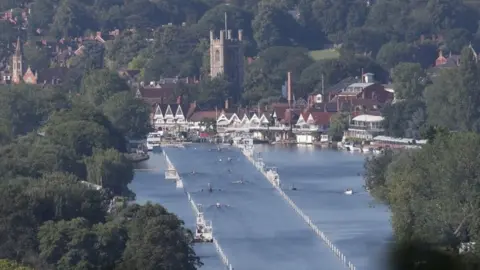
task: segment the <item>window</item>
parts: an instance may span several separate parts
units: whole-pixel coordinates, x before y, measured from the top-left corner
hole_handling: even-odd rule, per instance
[[[214,57],[214,61],[216,62],[220,61],[220,52],[217,48],[217,50],[215,50]]]

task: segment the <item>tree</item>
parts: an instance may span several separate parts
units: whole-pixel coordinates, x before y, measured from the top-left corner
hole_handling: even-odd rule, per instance
[[[64,220],[68,220],[80,217],[84,218],[89,221],[95,223],[104,221],[106,212],[107,205],[105,201],[105,196],[98,191],[94,190],[79,182],[78,178],[72,175],[59,172],[49,174],[45,174],[42,178],[35,181],[28,182],[27,188],[24,194],[30,198],[30,206],[36,219],[40,224],[50,220],[57,221]]]
[[[384,203],[388,203],[388,194],[387,179],[387,175],[386,175],[388,167],[396,156],[394,152],[389,149],[387,149],[379,155],[370,157],[366,159],[364,167],[365,171],[364,176],[365,186],[373,197],[380,201]]]
[[[418,139],[420,138],[420,132],[426,123],[426,107],[424,101],[414,100],[406,100],[404,101],[400,101],[393,104],[389,104],[382,108],[382,114],[384,117],[383,125],[385,129],[386,135],[399,138],[406,137]]]
[[[121,152],[126,152],[126,144],[125,135],[115,128],[105,115],[96,108],[89,104],[84,102],[82,99],[73,103],[71,109],[65,110],[67,109],[61,110],[52,114],[46,124],[45,129],[47,132],[51,128],[55,129],[59,126],[71,121],[84,121],[96,123],[107,130],[109,135],[109,141],[111,146]]]
[[[99,42],[95,41],[84,41],[83,46],[82,53],[79,55],[69,59],[70,66],[73,68],[82,68],[86,70],[91,69],[100,69],[104,67],[104,53],[105,49],[104,45]]]
[[[433,84],[425,89],[425,97],[428,113],[428,121],[430,125],[436,125],[443,126],[452,130],[473,131],[480,131],[480,113],[477,109],[475,104],[480,104],[480,94],[478,90],[480,87],[479,70],[471,48],[467,47],[462,52],[460,63],[460,67],[446,71],[433,81]]]
[[[102,108],[104,113],[112,123],[112,124],[116,129],[129,138],[143,138],[151,130],[150,121],[150,107],[140,100],[135,98],[131,92],[120,92],[109,98],[104,104]]]
[[[0,120],[1,118],[5,128],[10,127],[10,133],[4,134],[8,137],[9,136],[23,135],[38,128],[50,111],[49,110],[45,93],[48,91],[43,92],[36,86],[20,85],[22,86],[9,86],[2,89],[0,96]]]
[[[425,89],[426,75],[420,65],[415,63],[400,63],[393,69],[392,74],[396,98],[399,99],[418,100],[423,99],[423,90]]]
[[[274,96],[277,97],[281,96],[281,87],[285,84],[287,73],[292,71],[292,78],[293,82],[299,82],[301,71],[314,62],[308,55],[308,51],[302,48],[284,47],[272,47],[260,53],[259,58],[247,68],[244,83],[244,89],[243,98],[247,103],[256,105],[260,99]],[[296,96],[304,96],[300,93],[296,93]]]
[[[227,98],[229,98],[231,93],[231,84],[222,77],[218,77],[212,79],[202,80],[200,87],[200,92],[198,98],[200,102],[214,106],[222,106]]]
[[[254,38],[257,43],[257,45],[260,50],[264,50],[273,46],[284,46],[289,45],[288,35],[287,37],[283,30],[283,25],[291,19],[290,15],[285,12],[274,7],[268,6],[260,9],[252,22],[252,27],[254,35]]]
[[[125,229],[113,223],[97,224],[92,227],[88,221],[82,218],[78,218],[68,221],[61,220],[57,222],[49,221],[40,227],[38,234],[40,245],[40,256],[50,264],[54,265],[60,269],[111,269],[115,268],[116,262],[120,260],[122,255],[121,251],[125,248],[125,243],[127,238],[127,234]]]
[[[378,63],[382,65],[384,68],[389,69],[394,67],[398,64],[402,62],[410,62],[413,56],[412,47],[406,43],[390,42],[383,45],[378,52],[376,58]]]
[[[334,115],[333,114],[331,121],[330,126],[328,130],[329,135],[332,139],[334,141],[341,141],[344,134],[344,130],[345,131],[348,129],[350,116],[349,114],[342,113],[338,113]]]
[[[424,146],[419,150],[405,151],[392,159],[386,156],[369,160],[367,166],[366,183],[373,192],[380,191],[381,197],[388,202],[392,213],[392,223],[396,239],[401,242],[415,240],[441,247],[454,254],[458,253],[458,248],[461,243],[478,241],[478,235],[475,224],[478,219],[478,193],[475,187],[479,184],[476,175],[479,167],[476,157],[480,147],[480,136],[475,133],[468,133],[458,132],[436,137],[431,143]]]
[[[92,183],[100,186],[111,191],[114,195],[130,197],[134,197],[132,193],[128,188],[128,184],[130,184],[133,179],[133,168],[131,163],[124,155],[113,149],[109,149],[105,150],[96,150],[91,157],[87,157],[85,161],[87,172],[87,180]]]
[[[344,44],[341,49],[347,48],[359,53],[371,53],[376,54],[385,42],[385,34],[377,29],[373,28],[357,27],[359,28],[353,28],[346,32],[343,38]]]
[[[4,259],[0,260],[0,270],[31,270],[31,268],[24,266],[15,262],[14,262],[7,260],[2,260]]]
[[[118,269],[121,270],[152,270],[160,268],[165,269],[193,270],[203,265],[195,254],[192,247],[193,237],[190,231],[183,228],[183,222],[160,205],[153,205],[148,202],[145,206],[133,205],[126,209],[123,215],[127,221],[128,234],[129,238]],[[170,243],[167,249],[162,243]]]
[[[83,5],[72,0],[62,0],[56,10],[51,27],[52,32],[55,36],[59,38],[66,37],[77,37],[84,33],[88,29],[95,29],[95,25],[92,25],[93,19],[89,18],[89,14]]]
[[[64,171],[80,175],[83,173],[81,167],[77,162],[77,158],[72,150],[66,147],[52,143],[50,140],[32,133],[27,137],[23,137],[10,144],[0,148],[0,152],[3,158],[0,161],[0,171],[4,179],[14,178],[19,176],[30,177],[40,177],[45,174],[53,172]]]
[[[74,150],[77,156],[88,156],[92,155],[94,147],[95,148],[107,149],[105,148],[113,147],[108,130],[104,127],[94,122],[84,121],[70,121],[65,123],[49,127],[45,135],[54,142]]]
[[[93,72],[89,72],[84,78],[82,82],[82,92],[85,96],[86,100],[94,106],[100,106],[108,99],[116,93],[129,90],[129,88],[125,81],[116,74],[108,70],[105,69],[101,70],[97,70]]]
[[[224,14],[227,13],[228,15],[227,20],[228,20],[227,24],[230,29],[238,30],[240,29],[244,30],[245,37],[252,37],[252,29],[251,23],[253,18],[251,14],[235,6],[231,5],[218,5],[211,9],[206,12],[198,22],[198,26],[201,28],[204,35],[208,35],[208,30],[213,30],[216,32],[225,28],[225,18]],[[233,38],[237,38],[236,33],[235,33]]]
[[[42,71],[47,68],[49,67],[50,61],[50,57],[49,53],[46,49],[39,47],[34,43],[30,43],[23,46],[23,54],[25,62],[33,71]]]

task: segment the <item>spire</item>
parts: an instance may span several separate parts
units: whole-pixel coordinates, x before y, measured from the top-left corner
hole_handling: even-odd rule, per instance
[[[15,51],[15,56],[21,56],[21,46],[20,37],[17,37],[17,41]]]

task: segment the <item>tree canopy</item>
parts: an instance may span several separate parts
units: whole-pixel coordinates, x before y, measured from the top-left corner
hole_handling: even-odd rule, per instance
[[[80,91],[74,90],[79,96],[62,91],[64,86],[43,87],[32,85],[5,86],[0,93],[0,102],[5,105],[0,109],[1,136],[0,157],[0,269],[139,269],[197,269],[201,264],[192,247],[192,234],[175,215],[158,205],[147,204],[143,206],[132,204],[114,209],[110,207],[115,198],[124,197],[129,201],[136,196],[128,187],[134,176],[133,165],[125,156],[127,136],[144,137],[149,130],[149,108],[131,95],[125,82],[116,75],[106,71],[85,75]],[[152,251],[159,256],[152,258]],[[101,188],[92,188],[92,184]]]

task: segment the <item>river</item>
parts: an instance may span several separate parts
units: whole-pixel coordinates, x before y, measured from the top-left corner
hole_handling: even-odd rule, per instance
[[[204,205],[206,217],[213,221],[214,233],[235,269],[265,269],[306,270],[323,268],[331,270],[345,269],[338,260],[323,243],[283,200],[271,186],[237,149],[227,148],[219,152],[212,145],[191,145],[185,149],[169,148],[165,150],[176,167],[184,181],[185,186],[192,194],[196,202]],[[295,185],[296,191],[287,191],[292,200],[300,207],[335,244],[359,270],[370,270],[385,269],[379,262],[391,233],[387,208],[378,205],[372,206],[372,199],[362,188],[363,182],[360,175],[363,169],[364,156],[360,155],[307,147],[258,146],[256,150],[260,152],[267,165],[277,166],[283,186]],[[183,192],[176,189],[174,183],[164,179],[163,172],[165,167],[162,155],[153,153],[150,160],[140,165],[156,171],[138,171],[130,188],[136,193],[139,204],[149,201],[161,204],[184,220],[187,227],[194,229],[194,215]],[[224,269],[212,244],[200,244],[195,246],[195,250],[205,264],[204,269]],[[347,187],[359,192],[351,196],[347,196],[342,193]],[[205,192],[209,182],[216,191],[212,193]],[[217,201],[227,206],[220,208],[212,207]],[[245,184],[233,184],[240,179],[244,180]],[[228,157],[233,158],[231,162],[227,161]],[[196,174],[189,174],[194,170]]]

